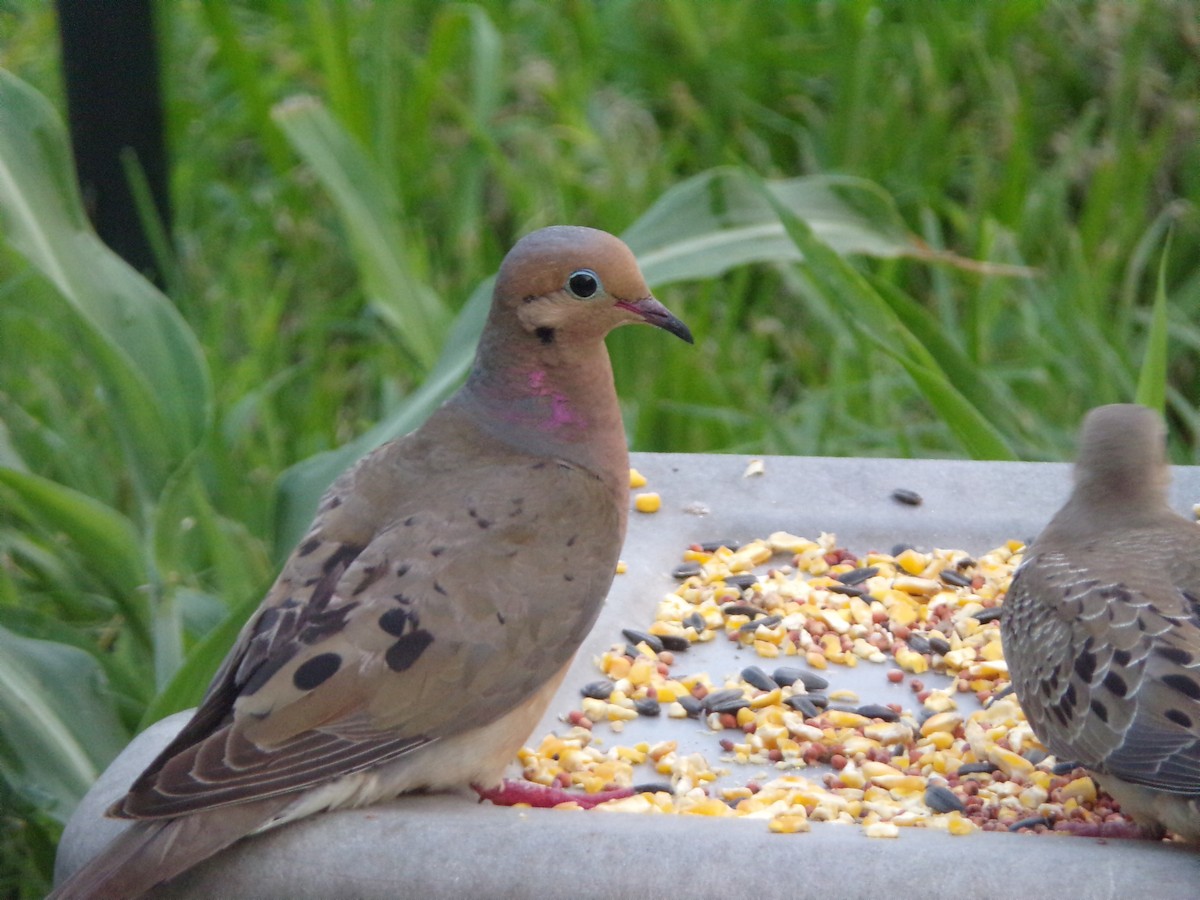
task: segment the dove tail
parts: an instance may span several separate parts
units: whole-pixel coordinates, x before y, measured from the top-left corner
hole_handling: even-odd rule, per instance
[[[295,798],[288,796],[208,810],[178,818],[136,822],[52,891],[46,900],[131,900],[189,869],[265,824],[277,810]]]

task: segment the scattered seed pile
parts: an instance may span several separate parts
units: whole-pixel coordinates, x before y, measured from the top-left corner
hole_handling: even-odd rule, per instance
[[[806,832],[814,821],[860,823],[868,836],[891,837],[904,825],[937,828],[959,836],[979,830],[1095,830],[1129,825],[1083,770],[1063,773],[1033,735],[1008,687],[998,624],[1001,602],[1024,547],[1014,540],[975,559],[959,549],[924,552],[902,547],[857,557],[828,534],[813,540],[781,532],[743,545],[692,545],[675,572],[680,586],[660,601],[654,622],[645,631],[631,630],[595,663],[605,678],[585,686],[580,707],[565,716],[569,731],[549,735],[519,754],[527,779],[593,793],[611,787],[639,787],[639,794],[599,805],[596,809],[764,818],[773,832]],[[622,745],[607,737],[641,715],[693,719],[713,733],[713,753],[681,753],[675,741]],[[763,661],[717,679],[686,668],[687,649],[714,640],[737,641]],[[912,703],[862,704],[852,691],[836,689],[837,669],[877,665],[881,683],[908,684]],[[637,780],[648,769],[657,774],[649,785]],[[929,688],[922,677],[945,685]]]

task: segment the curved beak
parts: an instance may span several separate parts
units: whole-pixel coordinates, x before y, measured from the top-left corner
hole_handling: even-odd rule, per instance
[[[690,344],[694,343],[693,337],[687,325],[674,315],[653,296],[648,296],[633,301],[619,300],[616,306],[629,310],[649,324],[664,329]]]

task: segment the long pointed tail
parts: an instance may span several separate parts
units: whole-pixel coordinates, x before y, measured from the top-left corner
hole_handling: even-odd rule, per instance
[[[54,889],[46,900],[131,900],[187,870],[260,827],[276,812],[295,798],[289,796],[258,801],[210,810],[173,819],[137,822],[116,838],[97,855]]]

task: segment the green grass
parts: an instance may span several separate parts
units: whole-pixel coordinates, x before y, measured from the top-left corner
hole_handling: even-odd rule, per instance
[[[170,303],[107,264],[69,213],[48,215],[59,196],[35,170],[18,184],[35,198],[33,219],[20,219],[0,201],[0,629],[22,678],[49,659],[72,685],[103,685],[91,715],[59,711],[73,738],[34,751],[0,727],[0,893],[36,897],[44,891],[57,830],[83,780],[81,745],[103,766],[110,740],[190,701],[230,639],[239,611],[256,601],[319,486],[345,456],[316,456],[409,427],[455,382],[478,326],[480,288],[519,235],[557,221],[628,231],[664,301],[692,326],[698,345],[663,347],[647,365],[643,332],[627,328],[609,340],[632,445],[638,450],[1067,459],[1083,411],[1103,402],[1164,398],[1177,463],[1200,461],[1200,217],[1200,45],[1192,2],[792,3],[747,0],[448,4],[191,0],[159,6],[176,224],[165,258]],[[53,17],[41,2],[0,1],[0,64],[62,106]],[[50,220],[67,276],[54,278],[21,229]],[[31,768],[29,758],[58,751],[76,763],[71,780]],[[775,228],[767,241],[735,239],[746,221]],[[688,253],[696,235],[723,237],[720,253]],[[138,298],[135,335],[110,310]],[[4,165],[23,158],[10,128]],[[757,178],[784,207],[784,231]],[[840,187],[789,178],[838,175]]]

